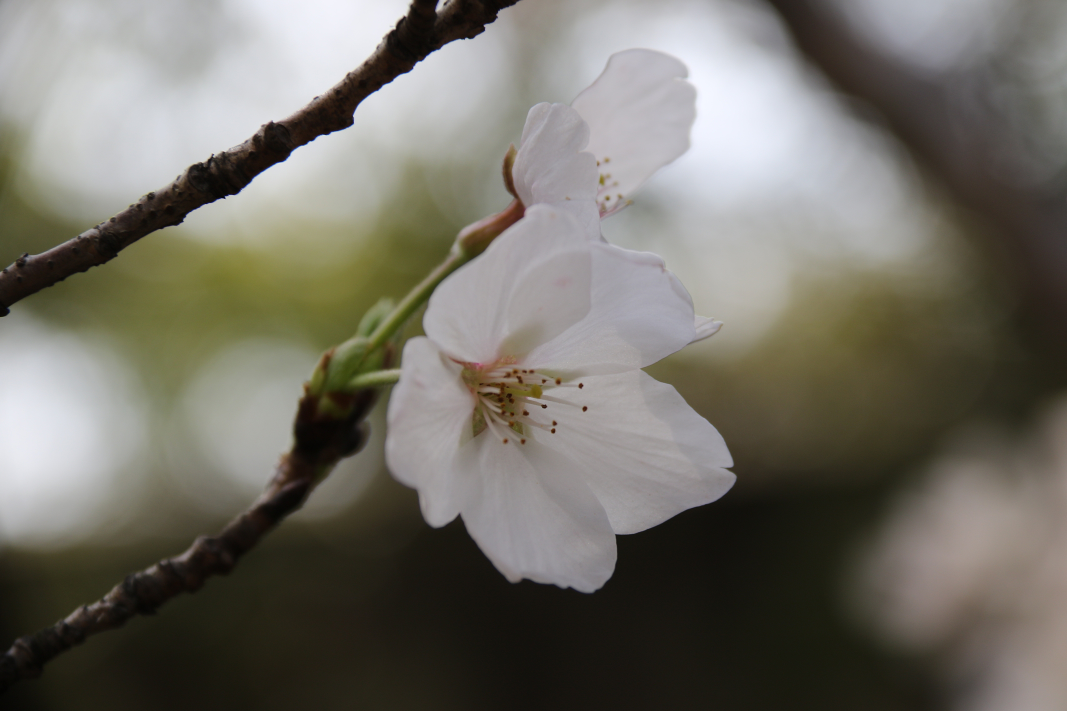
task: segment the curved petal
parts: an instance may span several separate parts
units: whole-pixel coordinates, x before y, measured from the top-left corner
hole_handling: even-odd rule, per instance
[[[598,176],[595,157],[583,151],[589,139],[589,128],[575,110],[563,104],[540,103],[534,106],[529,112],[512,170],[512,177],[518,196],[526,206],[568,202],[595,201]]]
[[[461,482],[454,464],[465,434],[464,428],[470,430],[475,403],[473,396],[460,378],[460,366],[447,358],[426,338],[416,337],[407,342],[403,351],[401,378],[393,390],[389,403],[387,418],[388,427],[385,446],[386,462],[394,477],[403,484],[418,490],[423,516],[430,525],[440,527],[452,520],[459,513],[458,498]]]
[[[587,315],[568,330],[530,352],[524,363],[531,367],[590,374],[618,372],[640,368],[652,364],[692,342],[696,334],[692,300],[676,276],[667,270],[663,261],[654,254],[626,250],[606,243],[590,244],[592,259],[592,291],[590,308]]]
[[[597,202],[591,198],[579,200],[568,200],[552,203],[544,203],[559,211],[567,213],[575,218],[581,227],[583,233],[587,239],[598,241],[605,241],[601,232],[601,215]]]
[[[723,324],[715,319],[697,315],[695,318],[695,335],[692,342],[703,340],[713,335],[719,331]]]
[[[732,465],[732,457],[717,430],[686,403],[673,387],[656,381],[641,371],[582,379],[583,388],[556,388],[551,393],[571,404],[550,403],[545,413],[559,423],[555,434],[539,438],[547,445],[581,465],[583,478],[605,509],[616,534],[636,533],[656,525],[684,510],[717,500],[729,490],[737,477],[724,468]]]
[[[469,489],[469,498],[463,503],[461,514],[469,533],[493,564],[513,583],[523,578],[588,592],[598,590],[613,573],[616,560],[615,536],[602,506],[584,483],[574,464],[546,447],[531,443],[527,445],[505,444],[490,436],[479,436],[464,446],[461,455],[463,466],[477,478],[477,483]]]
[[[474,363],[494,363],[502,354],[500,348],[509,336],[527,328],[536,330],[544,340],[552,338],[583,317],[589,310],[590,259],[587,248],[593,244],[571,216],[543,205],[527,209],[526,216],[494,240],[483,254],[457,271],[439,285],[430,299],[423,323],[426,333],[441,350],[460,361]],[[530,338],[515,336],[518,347],[531,348]]]
[[[585,317],[589,312],[591,303],[592,257],[586,248],[562,251],[543,260],[516,281],[510,300],[506,305],[507,314],[506,335],[500,346],[500,356],[524,356],[537,346],[555,338]]]
[[[681,155],[689,148],[689,133],[695,118],[695,88],[684,79],[688,73],[684,64],[670,55],[646,49],[634,49],[612,55],[603,73],[571,103],[589,126],[590,138],[585,149],[596,157],[604,183],[601,199],[603,210],[628,197],[656,171]],[[603,203],[605,194],[610,200]]]

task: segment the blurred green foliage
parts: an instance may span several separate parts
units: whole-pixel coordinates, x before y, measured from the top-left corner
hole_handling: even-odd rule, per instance
[[[882,267],[828,259],[795,281],[790,302],[764,337],[742,353],[718,355],[714,338],[651,368],[722,432],[735,457],[738,486],[725,499],[637,536],[619,538],[619,568],[605,589],[591,597],[528,583],[508,585],[456,523],[436,532],[421,522],[416,496],[381,472],[360,499],[338,518],[289,521],[226,580],[214,580],[198,595],[174,601],[158,615],[88,642],[50,665],[41,681],[18,685],[4,700],[4,709],[205,708],[518,708],[937,709],[928,667],[881,652],[851,627],[839,607],[842,567],[894,488],[959,424],[981,417],[1024,423],[1036,405],[1067,384],[1058,356],[1047,349],[986,256],[969,248],[972,225],[941,205],[948,228],[910,264]],[[148,452],[136,475],[148,484],[128,521],[105,537],[53,552],[0,548],[0,639],[14,639],[99,596],[128,572],[175,552],[221,522],[219,510],[206,510],[173,483],[185,475],[163,456],[171,410],[204,365],[229,345],[255,337],[291,341],[319,352],[351,336],[361,315],[381,296],[400,297],[446,254],[467,210],[497,165],[481,154],[449,167],[412,155],[401,157],[402,188],[359,221],[282,215],[259,242],[206,239],[182,227],[149,236],[103,267],[70,279],[16,305],[54,328],[105,337],[132,366],[155,412]],[[0,125],[3,167],[0,188],[0,262],[45,249],[89,227],[65,220],[28,196],[15,177],[21,129]],[[639,216],[660,210],[652,195],[630,209]],[[447,210],[441,191],[468,197]],[[929,270],[923,260],[945,262],[949,268]]]

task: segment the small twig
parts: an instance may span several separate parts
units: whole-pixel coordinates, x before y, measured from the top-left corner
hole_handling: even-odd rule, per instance
[[[290,452],[282,457],[266,490],[251,507],[231,521],[216,537],[201,536],[181,555],[164,559],[144,570],[129,575],[98,601],[81,607],[52,626],[17,639],[0,659],[0,694],[19,680],[39,677],[47,662],[95,634],[120,627],[134,616],[153,614],[163,603],[184,592],[194,593],[212,576],[228,574],[242,556],[256,546],[260,539],[290,514],[300,508],[312,489],[339,460],[357,452],[366,441],[368,428],[364,422],[378,395],[374,389],[340,397],[345,401],[337,404],[352,409],[344,419],[338,420],[319,412],[317,397],[306,395],[300,402],[294,426],[295,442]]]
[[[163,603],[183,592],[196,592],[212,575],[225,575],[231,571],[240,557],[258,543],[261,537],[301,504],[309,489],[310,480],[303,479],[279,488],[273,487],[262,495],[253,506],[232,521],[215,537],[201,536],[181,555],[163,560],[144,570],[129,575],[101,599],[89,605],[84,605],[54,625],[16,640],[0,660],[0,693],[19,680],[39,677],[45,663],[83,641],[90,635],[120,627],[137,614],[150,615]]]
[[[362,100],[413,67],[432,52],[455,40],[475,37],[494,21],[499,11],[514,4],[519,0],[450,0],[437,12],[437,0],[413,0],[408,12],[365,62],[324,94],[281,122],[269,122],[243,143],[189,167],[169,185],[143,196],[138,202],[99,225],[39,255],[24,254],[0,273],[0,316],[6,315],[11,305],[74,274],[110,261],[123,249],[152,232],[181,223],[189,213],[216,200],[240,192],[253,178],[273,165],[286,160],[293,150],[319,137],[352,126],[354,112]]]

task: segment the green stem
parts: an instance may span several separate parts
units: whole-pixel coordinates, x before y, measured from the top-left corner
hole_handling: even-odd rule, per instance
[[[358,375],[351,379],[348,384],[347,389],[350,392],[360,389],[390,385],[395,384],[399,379],[401,373],[401,369],[389,369],[369,372]]]
[[[399,330],[419,307],[426,302],[434,290],[446,277],[471,259],[471,255],[454,246],[448,257],[429,274],[422,282],[412,289],[384,320],[377,327],[369,337],[367,352],[371,352],[380,347]]]

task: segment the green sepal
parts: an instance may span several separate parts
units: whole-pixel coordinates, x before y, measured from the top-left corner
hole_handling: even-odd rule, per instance
[[[324,353],[310,379],[308,386],[309,394],[320,396],[330,393],[347,393],[349,382],[358,375],[386,367],[393,358],[396,348],[394,340],[387,341],[376,347],[372,347],[371,335],[393,310],[396,306],[391,299],[383,298],[368,310],[362,318],[354,336]],[[324,398],[323,406],[329,410],[332,403],[328,398]]]

